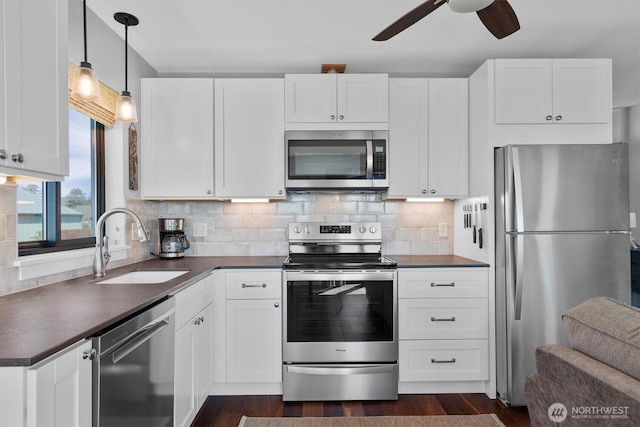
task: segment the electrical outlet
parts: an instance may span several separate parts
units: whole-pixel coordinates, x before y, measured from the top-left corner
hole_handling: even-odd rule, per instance
[[[193,237],[207,237],[207,224],[205,223],[194,223],[193,226]]]
[[[439,223],[438,226],[439,237],[448,237],[448,230],[447,223]]]

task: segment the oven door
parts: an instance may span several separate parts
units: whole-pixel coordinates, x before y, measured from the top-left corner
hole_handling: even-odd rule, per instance
[[[375,271],[306,272],[305,271],[284,271],[283,347],[283,363],[337,363],[396,362],[398,358],[397,327],[397,279],[395,270]]]

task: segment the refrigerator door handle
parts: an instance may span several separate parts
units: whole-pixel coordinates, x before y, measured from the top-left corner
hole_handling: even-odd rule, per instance
[[[515,320],[521,320],[523,291],[523,282],[524,278],[523,269],[524,247],[524,237],[521,233],[515,236],[515,252],[516,256],[515,269],[515,287],[514,316]]]
[[[513,176],[514,182],[514,190],[513,188],[515,203],[516,231],[521,232],[525,231],[524,222],[522,183],[521,165],[519,157],[519,152],[517,147],[512,147]]]

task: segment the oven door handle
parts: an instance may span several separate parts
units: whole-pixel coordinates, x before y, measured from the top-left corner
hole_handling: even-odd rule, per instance
[[[394,372],[393,371],[396,365],[390,364],[386,365],[369,365],[347,366],[287,366],[287,372],[294,374],[319,375],[327,376],[330,375],[347,375],[370,374]]]
[[[298,271],[285,271],[285,281],[361,281],[387,281],[395,280],[396,274],[395,270],[391,270],[389,271],[376,271],[340,272],[324,271],[320,272]]]

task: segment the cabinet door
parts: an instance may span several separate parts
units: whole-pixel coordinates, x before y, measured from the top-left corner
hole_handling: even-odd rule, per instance
[[[189,426],[196,414],[195,379],[195,329],[192,322],[188,322],[175,333],[174,386],[174,427]]]
[[[196,348],[195,359],[195,387],[197,406],[198,410],[203,404],[209,393],[213,379],[213,321],[212,304],[210,304],[203,310],[202,310],[196,318],[200,323],[196,322],[195,333]]]
[[[339,74],[337,77],[337,103],[338,122],[352,123],[385,122],[389,122],[389,99],[388,78],[388,74]]]
[[[390,99],[389,114],[389,186],[388,193],[389,197],[406,197],[426,195],[428,191],[428,167],[429,125],[428,121],[429,113],[429,80],[413,78],[394,78],[389,80],[389,95]]]
[[[468,79],[429,79],[429,118],[428,133],[429,146],[428,157],[429,195],[436,196],[462,197],[468,195],[468,171],[469,167],[468,152]]]
[[[495,60],[495,123],[502,124],[550,123],[553,117],[552,94],[552,59],[519,59],[509,60]]]
[[[553,61],[553,118],[556,123],[607,123],[611,121],[612,102],[611,59],[558,59]]]
[[[214,135],[213,130],[213,80],[192,78],[162,78],[160,79],[142,79],[141,134],[141,189],[143,198],[161,199],[212,198],[214,189],[213,158]]]
[[[84,357],[85,351],[91,352],[91,342],[86,341],[68,350],[63,351],[41,365],[37,365],[27,371],[27,426],[32,427],[81,427],[91,425],[92,415],[92,361]]]
[[[281,304],[279,299],[271,300],[227,300],[227,381],[231,383],[237,383],[282,382],[281,322]]]
[[[286,100],[285,104],[286,118],[286,122],[297,123],[316,123],[335,122],[337,119],[336,108],[337,104],[336,79],[336,74],[287,74],[285,77],[285,92]]]
[[[42,0],[32,1],[6,0],[2,2],[3,12],[3,33],[13,35],[4,39],[4,95],[3,99],[4,105],[5,136],[4,146],[7,156],[7,160],[0,160],[7,167],[26,170],[20,174],[30,175],[28,171],[36,172],[34,176],[41,174],[57,176],[68,175],[68,116],[67,71],[68,55],[67,42],[68,24],[67,0]]]
[[[282,79],[215,79],[215,156],[216,196],[228,198],[239,197],[285,198],[284,179],[284,84]]]

